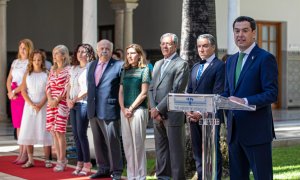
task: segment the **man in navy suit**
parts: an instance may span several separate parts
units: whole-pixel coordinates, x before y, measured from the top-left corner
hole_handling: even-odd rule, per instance
[[[87,80],[88,90],[87,94],[88,116],[91,126],[94,142],[96,160],[98,167],[98,172],[90,176],[91,179],[106,177],[112,177],[112,179],[121,179],[121,175],[123,168],[120,139],[120,109],[118,101],[118,95],[121,71],[123,63],[122,61],[115,60],[111,58],[112,56],[113,44],[107,40],[100,40],[97,45],[97,52],[99,59],[90,63],[87,70]]]
[[[227,138],[229,145],[230,179],[233,180],[249,179],[250,168],[252,171],[256,180],[270,180],[273,178],[272,163],[272,141],[275,136],[272,114],[271,104],[277,101],[278,91],[278,70],[276,60],[274,56],[268,52],[258,47],[255,42],[256,34],[256,22],[252,18],[245,16],[240,16],[235,20],[233,24],[234,40],[239,49],[239,52],[229,57],[226,63],[226,77],[224,94],[223,95],[233,101],[248,105],[256,105],[256,111],[228,111],[228,136]]]
[[[197,41],[197,45],[198,53],[201,59],[199,62],[194,65],[190,74],[188,86],[187,93],[198,94],[218,94],[222,93],[224,89],[225,75],[225,64],[215,56],[216,44],[216,40],[212,35],[208,34],[203,34],[198,37]],[[188,119],[190,123],[190,127],[193,153],[196,165],[197,175],[198,173],[198,179],[202,179],[202,126],[199,125],[199,121],[201,117],[200,112],[187,112],[186,114]],[[220,149],[219,138],[219,132],[220,126],[216,126],[216,131],[217,139],[216,137],[217,161],[218,180],[222,178],[222,157]],[[223,120],[221,111],[218,116]]]

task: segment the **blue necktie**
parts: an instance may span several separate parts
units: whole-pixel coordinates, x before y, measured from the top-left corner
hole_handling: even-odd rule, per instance
[[[200,60],[200,63],[196,78],[197,81],[199,81],[202,74],[203,73],[204,65],[206,62],[206,60],[202,60],[201,62]]]

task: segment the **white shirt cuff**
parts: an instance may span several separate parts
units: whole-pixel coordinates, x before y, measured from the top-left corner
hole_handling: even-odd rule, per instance
[[[249,105],[248,102],[247,98],[243,98],[245,102],[245,105]]]

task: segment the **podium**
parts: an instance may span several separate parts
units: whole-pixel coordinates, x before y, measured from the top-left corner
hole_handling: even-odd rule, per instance
[[[256,111],[256,106],[252,105],[248,105],[242,104],[232,101],[227,98],[214,94],[186,94],[168,93],[168,111],[178,111],[182,112],[196,111],[200,112],[203,116],[199,121],[199,124],[202,125],[202,179],[207,180],[217,180],[217,171],[216,148],[216,141],[216,137],[215,130],[216,126],[220,124],[220,121],[216,117],[217,110],[222,109],[229,110],[233,110]]]

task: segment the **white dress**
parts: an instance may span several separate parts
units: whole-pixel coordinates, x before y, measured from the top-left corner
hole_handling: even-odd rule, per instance
[[[27,145],[33,145],[37,144],[41,145],[48,146],[52,145],[52,140],[51,135],[46,129],[46,104],[42,107],[38,113],[26,102],[25,103],[21,124],[20,133],[18,141],[18,144]],[[46,94],[45,93],[46,85],[48,76],[47,73],[43,72],[38,73],[32,72],[26,79],[27,93],[30,99],[35,103],[39,103]]]
[[[12,76],[12,82],[16,82],[18,86],[20,86],[22,82],[23,78],[24,75],[27,69],[28,63],[29,63],[28,59],[25,60],[15,59],[12,64],[11,66],[12,72],[11,70]]]

